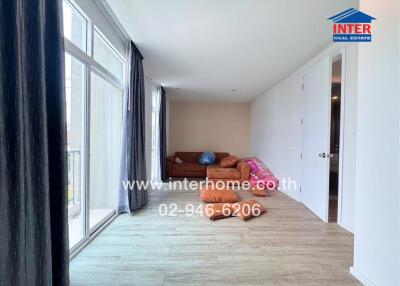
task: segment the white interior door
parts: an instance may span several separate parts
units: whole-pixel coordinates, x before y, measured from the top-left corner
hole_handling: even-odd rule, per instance
[[[312,211],[324,221],[328,223],[329,183],[329,161],[330,119],[330,58],[326,57],[305,72],[303,79],[303,113],[302,136],[302,158],[301,181],[301,201]]]

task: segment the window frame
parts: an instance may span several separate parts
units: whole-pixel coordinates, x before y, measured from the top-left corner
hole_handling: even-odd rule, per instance
[[[71,258],[75,256],[90,240],[94,238],[100,229],[109,221],[116,216],[115,210],[105,217],[90,229],[89,216],[90,192],[90,128],[90,116],[91,80],[92,72],[120,90],[123,98],[125,93],[126,85],[125,85],[127,70],[127,52],[125,58],[114,46],[110,41],[84,12],[74,0],[62,0],[68,5],[77,10],[86,21],[86,52],[76,45],[70,40],[64,37],[64,52],[81,62],[85,67],[85,78],[84,111],[83,122],[84,130],[83,137],[82,158],[83,161],[81,175],[83,178],[83,193],[81,198],[83,207],[82,210],[83,220],[83,238],[77,243],[73,247],[69,248]],[[123,63],[123,82],[119,79],[94,59],[94,34],[96,30],[102,38],[111,48]]]
[[[63,0],[63,4],[64,3],[72,8],[70,9],[74,9],[85,19],[86,23],[86,35],[85,40],[86,38],[85,49],[86,47],[85,51],[83,50],[72,42],[71,40],[67,39],[64,36],[64,40],[66,40],[76,47],[81,51],[89,55],[91,55],[91,47],[89,44],[91,41],[90,36],[91,38],[91,33],[89,33],[89,26],[90,28],[92,22],[91,21],[90,19],[79,6],[74,0]]]
[[[85,20],[87,25],[86,30],[87,35],[86,36],[86,52],[76,45],[71,41],[64,37],[65,51],[76,58],[80,60],[90,68],[91,68],[101,75],[108,81],[118,88],[124,91],[125,87],[124,82],[120,80],[98,62],[94,60],[94,33],[97,32],[105,42],[122,62],[123,64],[123,80],[125,80],[126,71],[127,67],[126,61],[127,55],[123,56],[115,47],[112,43],[83,11],[79,6],[74,0],[62,0],[80,13]]]
[[[108,45],[114,55],[122,62],[123,68],[122,79],[125,79],[126,71],[126,60],[121,54],[114,46],[111,42],[101,31],[96,25],[93,25],[92,36],[92,51],[91,55],[93,59],[93,61],[97,63],[113,76],[115,78],[119,81],[119,79],[115,76],[99,63],[94,59],[95,48],[94,41],[95,33],[97,33],[104,42],[107,46]]]

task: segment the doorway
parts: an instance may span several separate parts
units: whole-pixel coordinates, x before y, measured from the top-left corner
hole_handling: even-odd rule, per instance
[[[341,50],[331,56],[325,56],[308,68],[303,74],[302,95],[302,116],[301,120],[302,132],[301,173],[300,198],[302,203],[319,217],[322,221],[340,223],[341,215],[341,185],[343,140],[344,110],[344,74],[345,50]]]
[[[342,92],[342,55],[340,54],[332,59],[331,87],[331,94],[330,98],[331,102],[330,138],[329,167],[329,215],[328,213],[329,222],[338,223],[339,204],[340,168],[339,169],[340,163],[341,134]]]
[[[330,117],[331,77],[331,56],[325,56],[306,70],[303,76],[302,93],[302,117],[301,121],[302,131],[301,175],[301,181],[300,194],[301,202],[323,221],[328,223],[328,205],[329,195],[328,191],[329,185],[329,159]]]

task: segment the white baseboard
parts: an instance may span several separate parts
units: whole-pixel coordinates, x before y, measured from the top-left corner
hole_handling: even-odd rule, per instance
[[[290,192],[282,190],[278,187],[278,189],[277,190],[285,194],[291,198],[299,202],[301,202],[300,200],[300,196],[298,191],[294,192]]]
[[[338,225],[348,231],[354,234],[354,232],[352,228],[345,224],[341,222],[339,222]]]
[[[358,280],[364,285],[367,286],[376,286],[375,284],[370,281],[356,269],[354,267],[350,267],[350,273]]]

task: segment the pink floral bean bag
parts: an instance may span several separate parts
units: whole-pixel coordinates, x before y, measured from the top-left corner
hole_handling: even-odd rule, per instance
[[[249,166],[250,168],[250,182],[251,186],[256,186],[263,187],[268,190],[273,190],[277,189],[279,185],[279,181],[272,173],[259,159],[255,157],[250,157],[252,158],[247,158],[240,161],[246,162]]]

